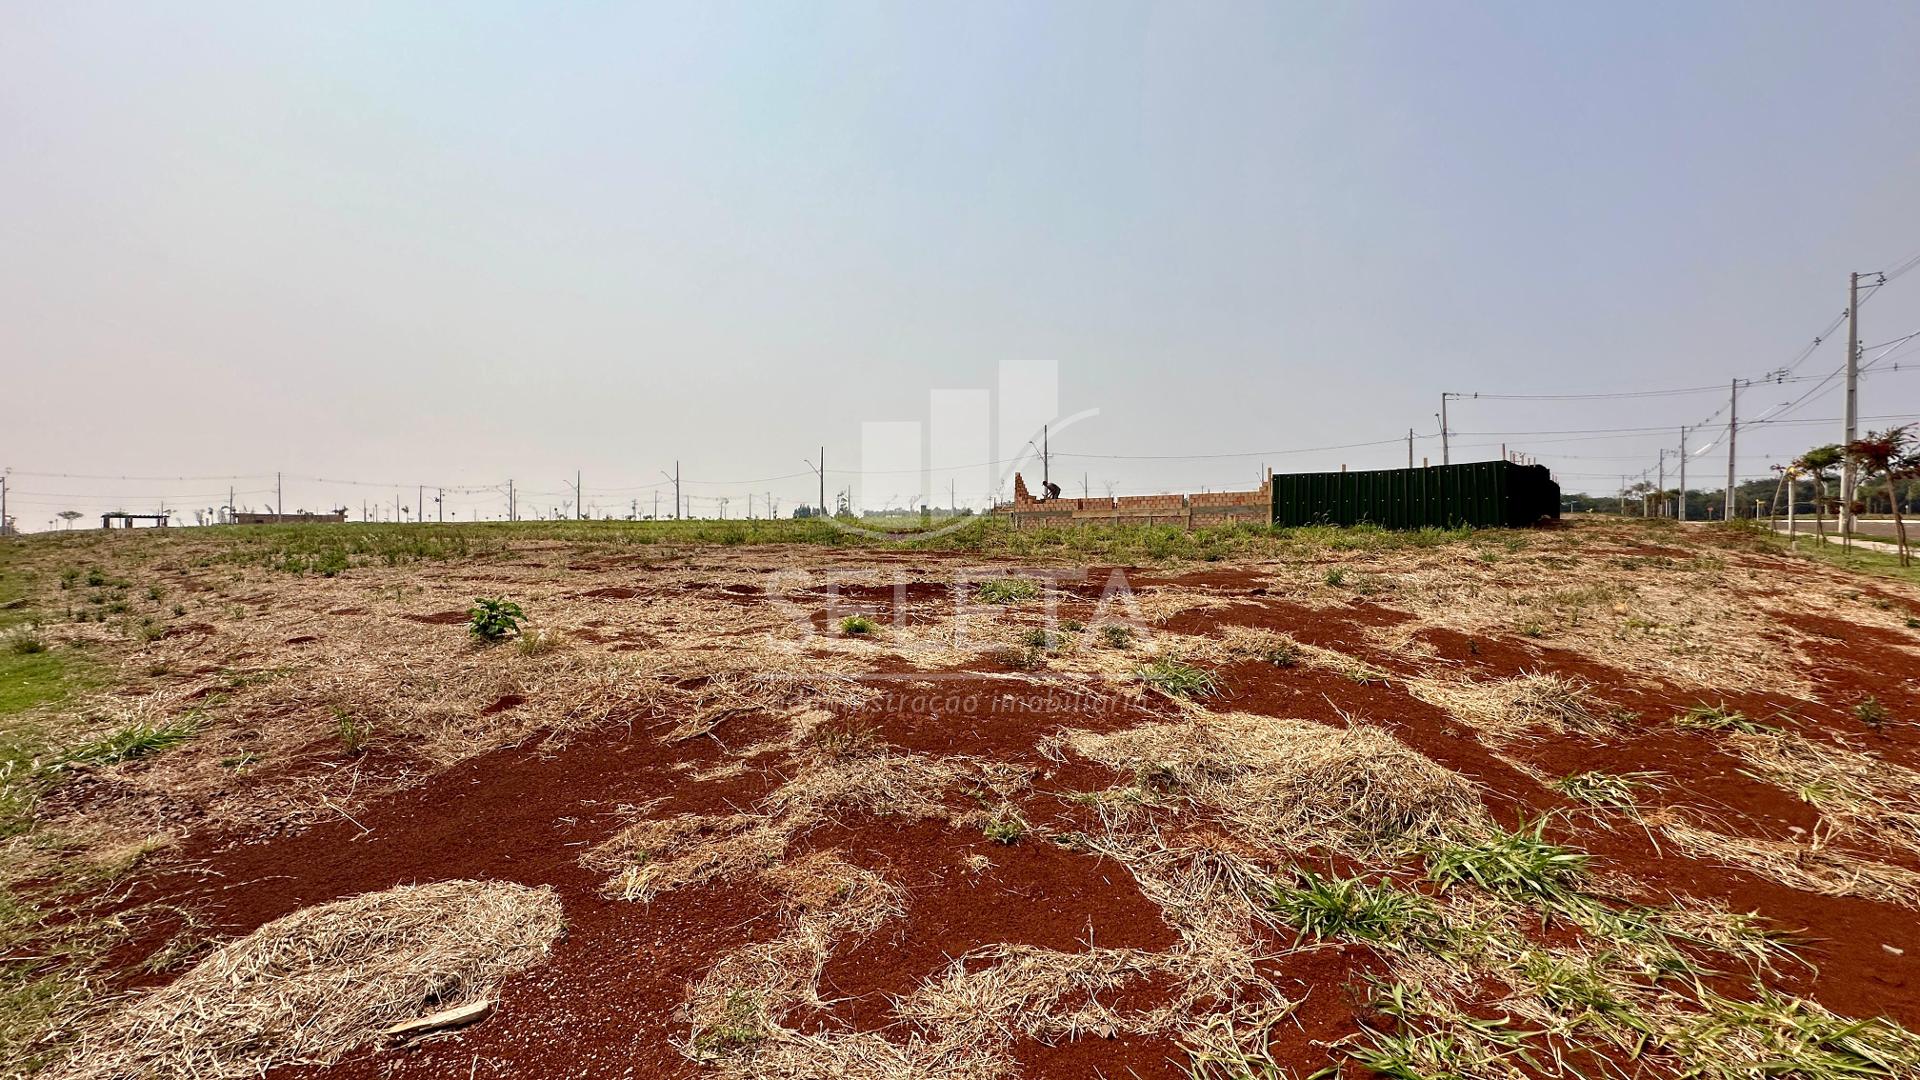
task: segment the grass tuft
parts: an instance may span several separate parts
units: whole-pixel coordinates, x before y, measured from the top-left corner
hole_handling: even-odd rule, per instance
[[[1172,697],[1193,697],[1212,696],[1218,692],[1218,684],[1211,673],[1172,657],[1162,657],[1135,671],[1137,678]]]
[[[1430,899],[1385,880],[1371,884],[1359,878],[1321,877],[1307,870],[1299,870],[1294,886],[1273,882],[1264,898],[1265,906],[1299,930],[1302,935],[1318,938],[1347,938],[1385,945],[1398,945],[1414,927],[1434,916],[1435,909]]]
[[[1441,844],[1427,851],[1429,878],[1443,885],[1472,884],[1494,894],[1558,908],[1576,906],[1576,886],[1585,872],[1590,855],[1554,844],[1543,837],[1545,817],[1511,832],[1495,830],[1470,842]]]
[[[121,729],[101,739],[71,749],[57,759],[57,764],[107,765],[149,756],[184,742],[198,733],[198,725],[190,720],[167,724],[135,724]]]
[[[1040,584],[1032,580],[1020,578],[1001,578],[981,582],[977,588],[977,597],[986,603],[1007,604],[1037,599],[1041,594]]]

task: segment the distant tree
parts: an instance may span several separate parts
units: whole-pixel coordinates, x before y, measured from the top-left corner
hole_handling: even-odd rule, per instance
[[[1884,478],[1896,528],[1897,547],[1901,566],[1909,565],[1910,561],[1904,524],[1896,492],[1896,485],[1901,476],[1913,474],[1920,465],[1920,458],[1915,455],[1910,424],[1872,433],[1845,445],[1845,455],[1863,474],[1863,480],[1870,480],[1876,476]]]
[[[70,530],[74,521],[83,516],[81,512],[76,510],[68,509],[59,512],[57,516],[65,522],[65,527]]]
[[[1824,512],[1832,501],[1828,495],[1828,479],[1831,471],[1845,460],[1846,454],[1843,448],[1836,444],[1829,444],[1809,449],[1791,464],[1793,470],[1807,476],[1814,483],[1816,491],[1814,500],[1817,534],[1824,540]]]

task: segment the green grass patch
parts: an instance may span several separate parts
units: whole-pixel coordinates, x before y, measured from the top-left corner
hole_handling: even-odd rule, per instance
[[[163,751],[186,741],[198,733],[198,724],[190,719],[166,724],[134,724],[118,730],[100,739],[72,748],[54,760],[56,765],[80,764],[107,765],[144,757]]]
[[[855,614],[841,620],[839,627],[842,634],[848,636],[870,636],[878,631],[879,625],[871,618],[865,615]]]
[[[1001,578],[980,582],[975,593],[979,599],[987,603],[1008,604],[1033,600],[1039,598],[1042,591],[1038,582],[1022,578]]]
[[[1294,884],[1273,883],[1264,898],[1265,906],[1297,929],[1304,937],[1352,939],[1393,946],[1435,915],[1434,904],[1426,897],[1385,880],[1373,884],[1359,878],[1322,877],[1301,869]]]
[[[1577,889],[1591,856],[1547,841],[1543,834],[1546,819],[1542,818],[1511,832],[1497,830],[1467,842],[1444,843],[1426,851],[1429,878],[1443,885],[1472,884],[1497,895],[1556,908],[1579,906]]]
[[[1173,697],[1193,697],[1210,696],[1218,693],[1218,685],[1212,673],[1172,657],[1161,657],[1136,670],[1135,674],[1138,679]]]

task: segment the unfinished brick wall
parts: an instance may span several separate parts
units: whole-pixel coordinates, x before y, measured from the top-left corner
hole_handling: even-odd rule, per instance
[[[1016,473],[1013,502],[996,506],[996,512],[1010,516],[1016,528],[1059,526],[1090,523],[1176,525],[1186,528],[1236,523],[1267,525],[1271,517],[1271,479],[1251,491],[1201,493],[1192,495],[1168,494],[1092,499],[1039,500],[1029,492],[1022,477]]]

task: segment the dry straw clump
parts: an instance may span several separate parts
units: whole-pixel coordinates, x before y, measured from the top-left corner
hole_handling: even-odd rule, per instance
[[[1409,680],[1408,691],[1418,699],[1446,710],[1460,721],[1497,738],[1508,739],[1545,732],[1556,733],[1606,734],[1615,728],[1613,717],[1587,680],[1552,673],[1530,672],[1506,679],[1483,681],[1450,681],[1421,678]]]
[[[1833,896],[1855,896],[1920,910],[1920,873],[1835,850],[1816,839],[1811,845],[1730,835],[1699,827],[1679,819],[1661,823],[1662,832],[1691,854],[1721,860],[1732,866],[1760,874],[1793,888]]]
[[[1075,731],[1068,736],[1066,745],[1085,757],[1134,774],[1145,798],[1186,800],[1212,808],[1248,842],[1270,851],[1319,846],[1359,856],[1473,828],[1486,819],[1474,784],[1415,751],[1380,729],[1361,725],[1337,729],[1310,722],[1236,713],[1141,726],[1110,734]]]
[[[1011,766],[982,764],[965,759],[859,750],[846,759],[815,751],[797,773],[750,812],[715,816],[683,815],[665,819],[642,818],[646,808],[635,808],[637,820],[588,853],[582,860],[587,867],[614,874],[604,891],[623,900],[647,901],[672,889],[718,880],[740,880],[780,861],[794,836],[844,815],[872,815],[917,818],[951,816],[942,794],[961,785],[1005,800],[1029,783],[1028,771]]]
[[[1843,834],[1859,832],[1913,852],[1920,852],[1920,773],[1875,756],[1781,732],[1759,731],[1728,733],[1727,739],[1764,779],[1792,791],[1814,806]]]
[[[455,880],[365,894],[294,912],[222,947],[163,989],[134,998],[81,1038],[72,1058],[56,1075],[63,1080],[128,1080],[158,1076],[249,1078],[286,1063],[329,1064],[398,1022],[490,996],[510,974],[543,960],[563,926],[561,906],[553,890],[502,882]]]

